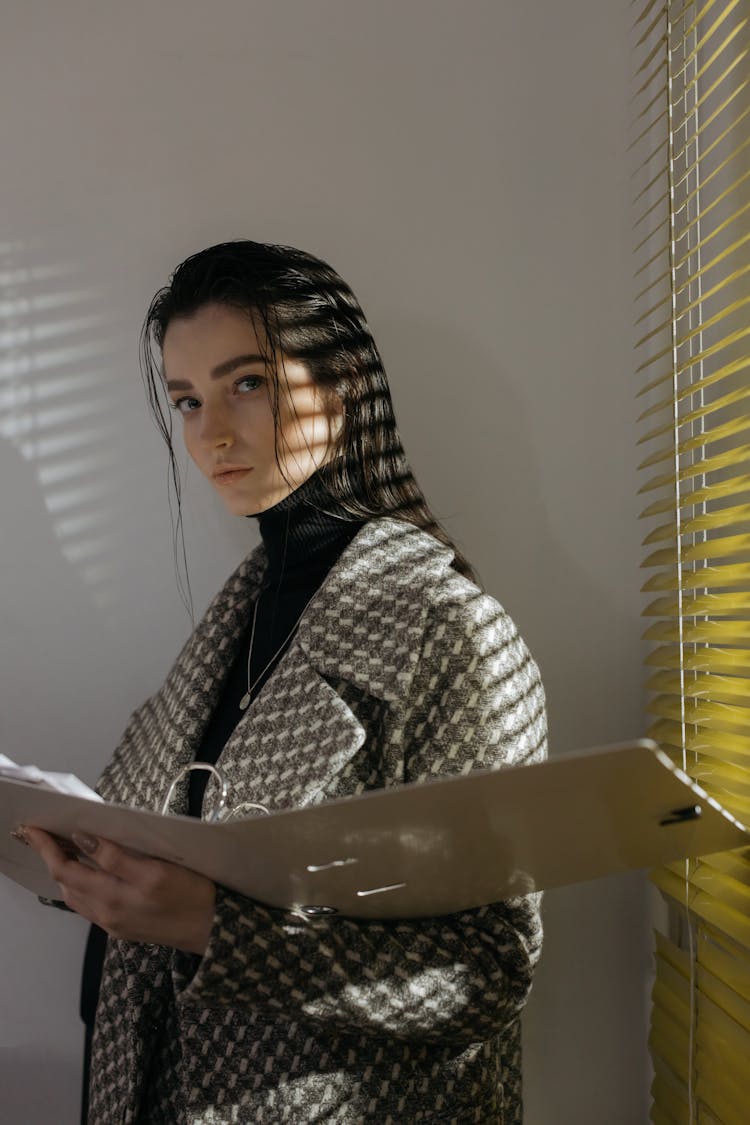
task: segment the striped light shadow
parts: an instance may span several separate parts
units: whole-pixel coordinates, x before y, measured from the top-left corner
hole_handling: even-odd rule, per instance
[[[0,243],[0,437],[11,443],[33,471],[62,554],[80,575],[100,608],[112,605],[115,596],[113,522],[116,504],[112,471],[117,459],[108,371],[114,349],[112,322],[101,286],[93,287],[82,265],[58,259],[53,249],[37,239]]]

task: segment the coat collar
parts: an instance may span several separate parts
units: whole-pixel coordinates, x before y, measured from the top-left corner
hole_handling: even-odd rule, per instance
[[[295,641],[302,648],[310,664],[323,676],[348,680],[367,693],[384,700],[395,701],[407,692],[418,660],[427,609],[423,590],[447,571],[454,556],[452,550],[426,532],[409,523],[390,517],[378,517],[367,522],[344,550],[301,617]],[[261,582],[266,557],[262,545],[249,555],[218,597],[212,613],[240,629]]]
[[[428,606],[425,590],[437,585],[452,561],[453,552],[429,534],[406,522],[387,516],[368,521],[344,550],[301,617],[295,638],[280,664],[284,664],[296,653],[301,653],[307,666],[328,681],[347,680],[366,694],[394,703],[406,697],[421,653]],[[165,686],[176,741],[175,758],[182,766],[192,759],[236,653],[263,576],[266,558],[262,545],[249,554],[216,595],[187,644]],[[259,700],[273,690],[276,668],[248,715],[257,714]]]

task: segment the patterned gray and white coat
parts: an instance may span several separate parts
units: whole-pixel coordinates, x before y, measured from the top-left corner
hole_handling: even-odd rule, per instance
[[[431,1122],[514,1125],[521,1120],[520,1018],[542,943],[538,893],[461,913],[417,920],[378,921],[331,917],[304,918],[217,887],[213,932],[203,958],[159,946],[109,939],[94,1036],[89,1122],[93,1125],[208,1125],[234,1123],[376,1122],[380,1125]],[[541,760],[546,752],[545,698],[537,667],[510,617],[497,602],[451,568],[452,552],[430,535],[402,521],[383,517],[366,523],[340,557],[304,614],[292,644],[230,738],[219,759],[235,802],[260,801],[276,810],[439,776]],[[266,560],[260,546],[234,571],[189,639],[160,690],[135,711],[97,788],[107,800],[159,809],[170,779],[194,756],[240,642]],[[172,811],[187,812],[187,786],[177,790]],[[205,806],[215,795],[210,782]]]

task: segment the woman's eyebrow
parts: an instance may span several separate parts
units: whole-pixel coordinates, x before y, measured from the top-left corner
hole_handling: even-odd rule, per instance
[[[218,379],[230,374],[237,368],[253,362],[264,362],[264,357],[256,353],[249,353],[230,358],[222,362],[213,368],[210,373],[211,379]],[[192,384],[188,381],[182,380],[167,380],[166,384],[167,390],[188,390],[192,388]]]
[[[243,366],[252,362],[264,362],[263,358],[260,354],[254,353],[250,353],[231,358],[217,365],[211,372],[211,378],[214,379],[220,378],[230,373],[238,367]]]

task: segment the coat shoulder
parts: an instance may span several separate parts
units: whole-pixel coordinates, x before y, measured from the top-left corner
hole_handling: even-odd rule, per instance
[[[422,605],[428,630],[440,629],[447,634],[464,635],[475,638],[478,644],[483,640],[490,645],[501,639],[520,638],[519,631],[514,620],[501,602],[451,566],[453,553],[426,532],[416,529],[415,542],[421,541],[426,553],[436,549],[444,565],[431,573],[430,580],[414,584],[411,593]]]

